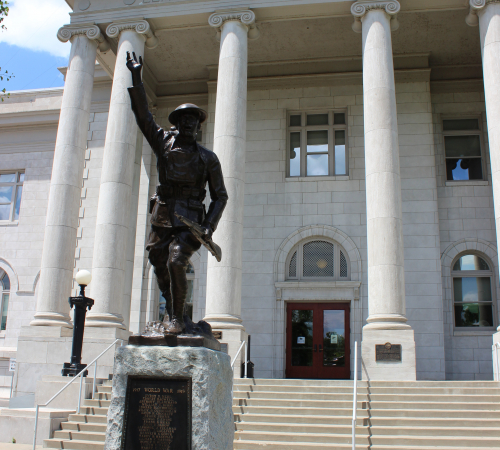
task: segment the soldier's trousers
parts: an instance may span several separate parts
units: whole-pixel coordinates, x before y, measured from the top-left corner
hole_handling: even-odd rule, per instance
[[[201,244],[186,227],[159,227],[152,225],[146,248],[149,252],[149,259],[154,268],[159,287],[166,301],[166,311],[171,321],[173,316],[182,321],[182,316],[188,288],[186,276],[186,272],[191,256],[200,248]]]

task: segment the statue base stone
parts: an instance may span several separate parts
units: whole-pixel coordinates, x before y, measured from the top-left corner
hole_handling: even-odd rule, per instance
[[[142,346],[128,345],[118,348],[115,357],[111,403],[108,413],[108,422],[104,450],[132,449],[137,450],[141,448],[201,450],[233,450],[234,424],[232,409],[232,391],[233,375],[228,354],[203,347]]]

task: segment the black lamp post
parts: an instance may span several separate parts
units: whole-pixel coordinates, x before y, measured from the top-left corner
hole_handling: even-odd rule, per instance
[[[70,297],[69,301],[71,308],[75,308],[73,321],[74,323],[71,362],[69,363],[64,363],[62,371],[62,376],[75,376],[86,367],[86,364],[81,364],[82,350],[84,332],[85,320],[87,308],[90,310],[94,303],[93,299],[85,297],[85,287],[91,282],[91,273],[85,270],[81,270],[77,274],[75,278],[80,287],[80,295],[76,297]],[[82,376],[87,376],[88,372],[86,370]]]

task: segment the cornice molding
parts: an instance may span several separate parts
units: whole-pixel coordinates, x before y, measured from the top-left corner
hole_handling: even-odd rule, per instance
[[[97,41],[99,50],[103,53],[109,50],[110,46],[108,42],[102,34],[98,26],[92,23],[72,25],[71,24],[65,25],[59,29],[57,33],[57,37],[61,42],[65,42],[69,41],[73,37],[79,35],[85,35],[88,39]]]
[[[150,49],[157,47],[159,42],[158,39],[154,33],[154,31],[148,21],[143,19],[129,19],[123,20],[116,21],[110,24],[106,29],[106,34],[111,38],[118,38],[121,32],[127,30],[133,30],[144,38],[146,47]]]
[[[217,29],[217,40],[220,40],[221,32],[223,25],[228,21],[239,21],[248,28],[248,38],[253,40],[259,37],[260,33],[255,23],[256,17],[254,12],[250,10],[229,10],[227,11],[219,11],[211,15],[208,21],[209,25]]]
[[[470,26],[477,26],[479,23],[478,12],[484,8],[487,5],[491,3],[500,3],[500,0],[469,0],[469,7],[470,5],[469,13],[465,19],[466,23]]]
[[[400,10],[400,4],[398,0],[378,1],[370,1],[360,0],[362,1],[357,1],[351,5],[351,12],[354,17],[354,22],[352,26],[353,31],[360,33],[362,32],[362,24],[361,19],[371,10],[383,9],[390,17],[391,30],[394,31],[399,28],[399,23],[397,20],[397,15]]]

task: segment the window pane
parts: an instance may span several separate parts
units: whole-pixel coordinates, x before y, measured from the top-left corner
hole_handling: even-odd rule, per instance
[[[340,277],[342,278],[346,278],[348,275],[348,271],[347,262],[344,254],[341,250],[340,253]]]
[[[11,206],[9,205],[0,205],[0,220],[10,220],[10,212]]]
[[[0,174],[0,183],[15,182],[16,180],[16,174],[14,173],[10,173],[8,174]]]
[[[20,207],[21,200],[23,187],[21,186],[17,186],[16,199],[15,207],[14,218],[15,220],[19,219],[19,215]]]
[[[2,299],[2,308],[1,325],[0,330],[2,331],[6,330],[7,318],[8,308],[9,298],[9,294],[3,294]]]
[[[452,157],[457,158],[465,156],[481,156],[480,143],[480,139],[478,135],[471,135],[469,136],[445,136],[445,149],[446,157]]]
[[[194,280],[187,280],[187,286],[186,303],[193,303],[193,296],[194,284]]]
[[[465,255],[460,258],[456,262],[453,268],[454,271],[467,270],[490,270],[489,266],[484,259],[476,255]]]
[[[455,323],[456,327],[492,327],[493,323],[492,304],[473,304],[455,304]]]
[[[479,180],[483,178],[482,173],[481,158],[471,158],[467,159],[446,159],[447,176],[447,180]]]
[[[307,176],[328,176],[328,155],[323,154],[321,155],[307,155]]]
[[[19,182],[23,182],[24,180],[25,174],[23,173],[19,173],[18,180]]]
[[[290,118],[290,126],[301,126],[301,115],[291,115]]]
[[[324,310],[323,325],[323,345],[324,349],[323,354],[323,365],[326,366],[345,367],[345,314],[344,310]]]
[[[3,290],[7,290],[6,291],[10,290],[10,280],[7,274],[5,272],[1,280],[1,281],[3,288]]]
[[[328,125],[328,114],[315,114],[309,115],[308,113],[306,122],[308,126],[319,125]]]
[[[300,132],[294,132],[290,134],[290,176],[300,176]]]
[[[312,366],[313,360],[313,310],[292,310],[291,316],[292,328],[291,337],[292,341],[290,346],[292,355],[291,360],[291,366]]]
[[[194,274],[195,272],[193,266],[189,263],[186,269],[186,273],[189,274]]]
[[[328,130],[321,130],[319,131],[307,131],[307,153],[316,153],[321,152],[328,153]]]
[[[166,312],[166,301],[162,294],[160,294],[159,303],[159,316],[158,320],[162,322],[165,318]]]
[[[457,302],[492,302],[490,277],[465,277],[463,278],[453,278],[454,292],[454,301]]]
[[[335,133],[335,175],[342,175],[346,174],[346,160],[345,137],[345,130],[336,130]]]
[[[296,278],[297,274],[296,267],[297,269],[297,252],[295,252],[292,257],[289,264],[289,274],[288,274],[290,278]]]
[[[4,187],[0,187],[0,204],[6,204],[6,203],[10,204],[12,201],[13,186],[6,186]]]
[[[331,243],[323,241],[314,241],[304,244],[303,251],[303,277],[334,277],[334,245]]]
[[[451,131],[455,130],[457,131],[472,130],[479,130],[479,123],[478,119],[454,119],[450,120],[443,120],[443,131]]]
[[[334,113],[334,124],[345,124],[345,114],[343,113]]]

